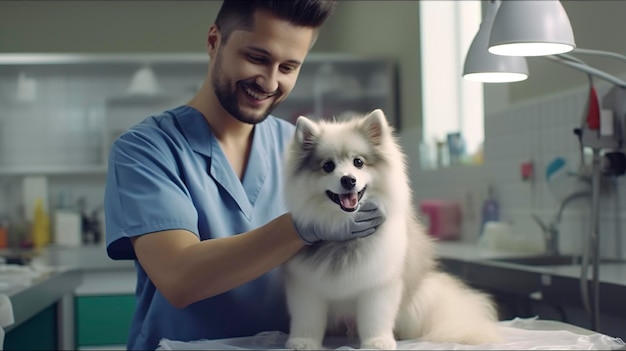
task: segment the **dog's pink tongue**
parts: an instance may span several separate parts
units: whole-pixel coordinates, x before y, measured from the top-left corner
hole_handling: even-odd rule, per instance
[[[340,200],[342,206],[347,209],[351,209],[356,208],[356,207],[358,203],[358,198],[357,193],[353,192],[352,193],[342,194],[339,196]]]

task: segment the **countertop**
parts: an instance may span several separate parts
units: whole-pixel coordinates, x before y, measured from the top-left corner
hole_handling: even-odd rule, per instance
[[[29,281],[25,280],[18,284],[14,284],[0,288],[0,294],[7,295],[11,303],[14,321],[11,325],[4,327],[5,331],[9,331],[37,314],[52,305],[60,301],[65,297],[72,294],[74,290],[81,284],[81,271],[74,269],[53,269],[45,272],[41,272]],[[2,274],[0,274],[0,281],[2,281]]]
[[[0,293],[9,297],[13,308],[14,323],[4,329],[9,331],[53,304],[74,295],[112,293],[132,293],[135,287],[135,270],[133,261],[115,261],[108,258],[104,246],[95,245],[75,248],[48,247],[38,259],[43,270],[27,284],[8,286],[2,286],[3,274],[0,269]],[[576,289],[581,272],[581,265],[559,266],[525,266],[493,260],[499,258],[528,256],[528,254],[489,249],[472,244],[454,241],[438,241],[435,247],[439,258],[448,269],[461,276],[470,283],[497,288],[504,288],[519,294],[531,294],[541,291],[544,297],[563,299],[564,294],[569,296]],[[602,306],[624,316],[626,307],[621,301],[626,294],[626,263],[605,263],[600,266],[599,280],[603,285],[601,292],[606,290]],[[570,301],[576,301],[577,296],[571,296]],[[71,346],[71,336],[67,339]],[[619,304],[616,309],[612,304]],[[74,313],[69,309],[68,314]]]
[[[14,323],[4,327],[5,331],[9,331],[59,301],[59,309],[63,314],[63,308],[69,308],[67,314],[74,314],[70,302],[63,299],[71,299],[81,289],[94,290],[91,284],[85,286],[84,281],[94,281],[105,290],[111,293],[134,291],[134,266],[132,261],[113,261],[107,257],[104,246],[93,245],[78,247],[60,247],[50,246],[40,251],[35,255],[31,255],[33,259],[30,265],[0,265],[0,294],[7,296],[11,303]],[[109,279],[102,280],[92,277],[88,272],[96,272],[97,277],[112,275],[112,272],[120,272],[121,276],[129,276],[126,280],[114,275]],[[5,322],[6,315],[0,315],[0,321]],[[0,308],[0,313],[7,311]]]
[[[133,261],[128,260],[116,261],[109,258],[103,245],[92,245],[73,248],[52,246],[45,249],[39,257],[42,264],[49,265],[55,271],[44,274],[27,287],[16,287],[3,291],[1,285],[0,292],[9,296],[13,302],[17,316],[16,323],[22,320],[20,315],[29,316],[33,305],[25,296],[29,294],[39,297],[49,293],[55,298],[62,292],[74,291],[76,295],[121,294],[133,294],[135,289],[136,275]],[[551,277],[553,281],[561,278],[577,282],[581,274],[581,265],[557,266],[523,266],[492,260],[498,258],[527,256],[528,254],[483,248],[474,244],[455,241],[438,241],[435,245],[438,257],[453,268],[457,268],[466,279],[476,278],[477,274],[472,274],[471,268],[490,268],[490,272],[497,268],[522,272],[540,284],[545,285],[546,277]],[[601,283],[626,288],[626,263],[603,263],[600,267],[599,279]],[[508,288],[515,289],[520,286],[509,284]],[[538,286],[534,285],[530,290],[537,290]],[[20,311],[26,311],[23,315]]]
[[[495,293],[541,301],[553,306],[569,307],[581,310],[585,309],[584,300],[585,293],[582,289],[581,278],[583,271],[582,265],[576,264],[544,266],[514,263],[501,261],[497,259],[533,256],[537,255],[489,249],[468,243],[439,241],[435,246],[442,266],[447,271],[460,277],[469,284],[475,287]],[[626,263],[600,263],[598,271],[598,294],[600,314],[617,318],[621,320],[626,317],[626,306],[623,302],[623,298],[626,294]],[[590,264],[587,268],[587,283],[590,289],[587,294],[592,292],[593,268]]]
[[[525,257],[533,254],[528,254],[516,252],[508,252],[480,247],[476,244],[448,241],[439,241],[436,244],[437,255],[442,259],[448,259],[467,262],[475,264],[478,263],[491,266],[510,267],[514,267],[521,270],[554,276],[579,279],[581,275],[581,265],[539,266],[520,265],[496,261],[492,259],[502,258]],[[601,263],[599,271],[599,281],[603,283],[608,283],[626,287],[626,263]],[[591,265],[587,273],[591,279]]]
[[[531,254],[498,250],[481,247],[475,244],[456,241],[437,241],[435,246],[438,257],[444,260],[460,262],[476,265],[478,264],[488,266],[509,268],[558,277],[579,279],[581,272],[581,265],[553,266],[523,266],[492,260],[499,258],[523,257]],[[99,272],[103,275],[117,272],[125,276],[134,276],[135,272],[134,262],[130,260],[120,260],[116,261],[109,258],[103,245],[91,245],[76,248],[58,247],[51,246],[44,251],[41,260],[50,266],[67,269],[77,269],[83,272]],[[602,282],[626,287],[626,263],[602,263],[600,267],[599,280]],[[121,282],[126,286],[134,288],[134,281],[127,279]]]
[[[59,247],[52,246],[46,249],[41,258],[47,264],[54,266],[78,269],[82,272],[82,284],[74,290],[75,296],[131,295],[135,294],[136,284],[136,273],[134,261],[130,260],[112,260],[106,253],[106,249],[104,245],[86,245],[77,248]]]
[[[100,244],[86,245],[78,247],[71,247],[49,246],[43,252],[40,259],[48,265],[59,267],[78,268],[84,271],[101,271],[134,270],[134,261],[130,260],[113,260],[107,256],[105,245]]]

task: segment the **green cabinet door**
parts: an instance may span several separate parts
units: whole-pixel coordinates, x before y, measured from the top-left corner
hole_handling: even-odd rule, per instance
[[[57,350],[57,314],[56,309],[58,305],[54,304],[34,316],[8,332],[5,336],[4,345],[4,350]]]
[[[76,297],[76,343],[78,347],[83,346],[110,345],[125,345],[127,341],[128,333],[135,306],[135,295],[108,295],[106,296],[80,296]]]

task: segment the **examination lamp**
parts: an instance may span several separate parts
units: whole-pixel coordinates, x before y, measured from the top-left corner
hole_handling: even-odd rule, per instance
[[[502,1],[502,3],[493,21],[493,25],[489,39],[488,51],[496,55],[519,56],[542,56],[570,52],[576,47],[572,28],[568,17],[562,5],[558,0],[526,1],[514,0]]]
[[[592,329],[598,330],[599,322],[599,225],[600,183],[602,175],[623,175],[625,171],[626,157],[623,152],[626,130],[626,82],[621,79],[589,65],[572,54],[595,55],[626,61],[626,56],[611,52],[576,48],[570,22],[565,11],[558,0],[529,1],[510,1],[503,1],[497,10],[491,29],[488,52],[499,55],[528,56],[542,56],[587,74],[590,82],[590,98],[586,119],[576,132],[579,136],[582,147],[589,147],[593,152],[591,176],[591,206],[589,235],[585,255],[591,250],[592,275],[593,279],[591,286],[594,295],[589,296],[588,286],[587,259],[581,267],[581,291],[585,308],[590,316]],[[598,103],[593,84],[593,76],[610,82],[613,86],[603,99],[602,104]],[[469,49],[465,64],[470,63],[483,53]],[[493,72],[498,66],[483,68],[483,72]],[[482,35],[479,30],[475,40]],[[603,163],[610,164],[608,168]],[[488,80],[482,82],[494,82]]]
[[[488,52],[488,42],[494,19],[498,10],[500,2],[495,0],[491,0],[488,7],[486,16],[481,23],[479,29],[470,46],[464,63],[463,76],[465,79],[482,82],[496,83],[521,81],[527,79],[528,75],[528,70],[526,59],[521,57],[496,55]]]
[[[576,130],[582,146],[591,148],[593,153],[591,175],[591,197],[590,230],[588,240],[585,250],[591,249],[592,277],[591,287],[594,295],[589,295],[587,281],[588,277],[587,268],[587,260],[581,267],[581,293],[585,307],[591,318],[591,329],[598,330],[600,309],[599,304],[599,231],[601,179],[603,173],[607,175],[623,175],[625,170],[626,158],[623,151],[626,131],[626,82],[617,77],[590,66],[569,53],[545,56],[549,59],[587,74],[592,82],[591,77],[596,77],[611,83],[613,86],[602,100],[602,112],[597,104],[594,112],[592,106],[588,106],[587,118],[582,127]],[[583,49],[575,49],[573,53],[610,57],[626,61],[626,56],[604,51]],[[599,118],[604,115],[604,111],[608,111],[610,119],[597,122],[608,124],[611,132],[607,134],[603,133],[603,128],[598,126],[592,127],[589,121],[590,116],[594,114]],[[590,104],[593,100],[593,93],[590,97]],[[592,84],[591,92],[596,92]]]

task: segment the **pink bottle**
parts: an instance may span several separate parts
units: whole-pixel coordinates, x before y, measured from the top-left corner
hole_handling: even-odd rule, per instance
[[[428,234],[437,239],[448,240],[458,239],[461,231],[461,207],[458,202],[433,199],[429,199],[420,202],[420,211],[425,218],[427,223],[424,223],[426,227]]]

